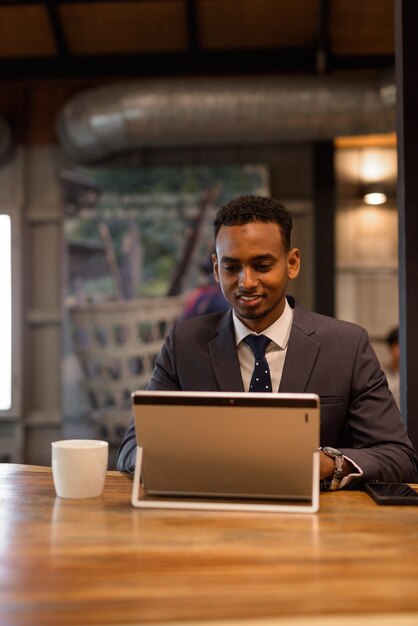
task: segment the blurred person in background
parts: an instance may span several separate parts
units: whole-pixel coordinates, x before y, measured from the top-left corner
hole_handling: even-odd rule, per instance
[[[215,280],[213,272],[213,268],[212,257],[205,262],[199,264],[200,275],[199,284],[189,295],[186,299],[182,319],[188,319],[196,316],[225,311],[229,309],[229,305],[223,295],[220,286]]]

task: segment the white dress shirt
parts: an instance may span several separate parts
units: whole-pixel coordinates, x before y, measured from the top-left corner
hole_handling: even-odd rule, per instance
[[[266,347],[266,359],[269,366],[272,385],[272,390],[277,393],[279,388],[282,375],[293,318],[293,311],[286,299],[285,308],[283,314],[270,326],[261,333],[271,339],[271,343]],[[249,387],[254,367],[254,357],[250,347],[244,341],[245,337],[254,333],[242,322],[241,322],[233,310],[233,319],[236,344],[243,382],[245,391],[249,391]]]

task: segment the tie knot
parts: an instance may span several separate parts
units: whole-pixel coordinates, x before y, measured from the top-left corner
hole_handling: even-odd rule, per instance
[[[265,351],[267,346],[271,341],[267,336],[263,335],[254,335],[249,335],[244,338],[244,342],[250,347],[253,353],[255,359],[262,359],[265,355]]]

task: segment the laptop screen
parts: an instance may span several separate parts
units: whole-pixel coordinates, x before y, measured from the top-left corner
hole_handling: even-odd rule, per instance
[[[145,496],[183,498],[187,497],[232,500],[273,500],[311,502],[313,485],[313,455],[319,446],[319,397],[314,394],[195,392],[171,392],[137,391],[132,396],[137,441],[142,453],[141,477]]]

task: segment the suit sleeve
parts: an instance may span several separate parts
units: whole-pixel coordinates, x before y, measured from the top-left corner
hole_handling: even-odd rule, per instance
[[[116,466],[117,470],[133,474],[135,469],[136,451],[137,446],[134,423],[132,419],[128,429],[119,447],[116,458]]]
[[[179,391],[182,389],[177,372],[175,350],[176,325],[175,323],[164,343],[162,348],[156,360],[150,383],[146,389],[160,391]]]
[[[418,478],[418,463],[417,456],[407,435],[405,426],[374,352],[367,338],[367,334],[364,330],[359,342],[354,366],[347,426],[347,434],[350,440],[350,448],[340,448],[344,454],[355,462],[363,471],[362,483],[372,480],[387,482],[416,482]]]
[[[174,343],[175,325],[168,336],[157,358],[152,376],[149,384],[147,388],[150,390],[162,390],[173,391],[181,389],[176,372],[175,364]],[[137,445],[134,421],[132,419],[128,429],[119,447],[116,458],[116,466],[119,471],[127,472],[132,474],[135,469],[136,451]]]

